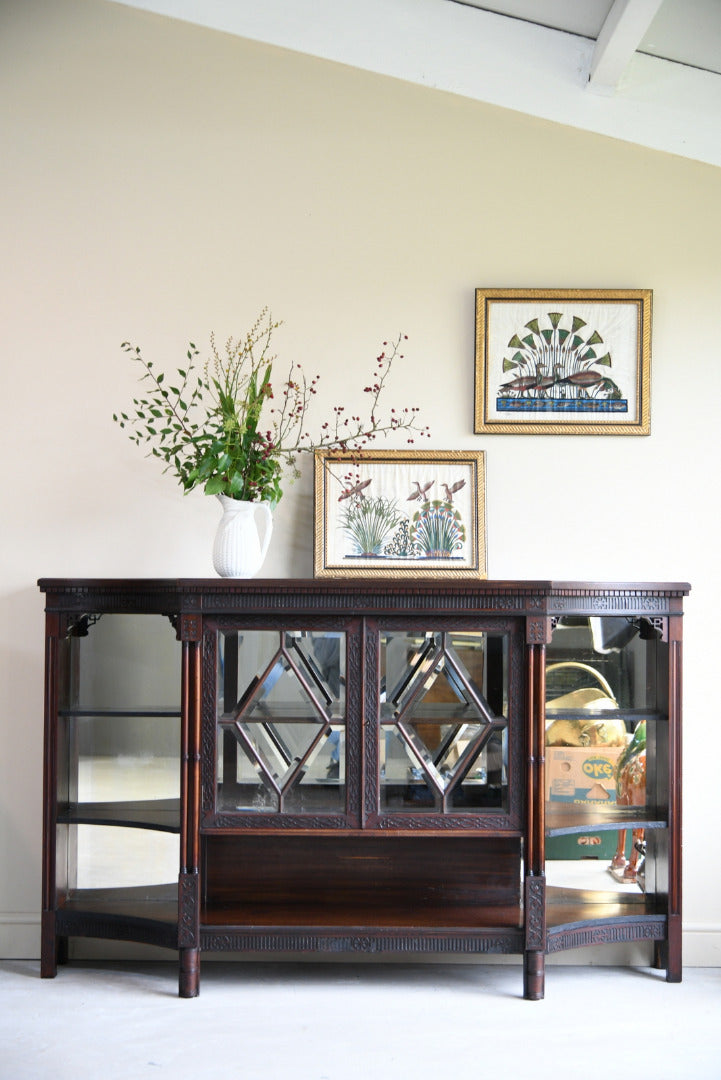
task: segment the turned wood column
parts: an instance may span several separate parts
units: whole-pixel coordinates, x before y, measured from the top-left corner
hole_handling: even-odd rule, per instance
[[[201,639],[202,621],[199,615],[181,615],[179,626],[179,636],[182,643],[181,741],[180,865],[178,901],[179,996],[188,998],[197,996],[199,992],[200,958],[200,932],[199,928],[200,896],[200,839],[199,835],[201,779],[200,775],[201,749]]]
[[[526,739],[527,755],[526,778],[526,839],[524,851],[525,911],[524,998],[538,1001],[544,997],[545,981],[546,926],[545,835],[545,793],[544,789],[545,743],[545,683],[546,643],[550,640],[551,630],[550,619],[543,617],[527,618],[526,631],[527,658],[526,671]]]
[[[672,616],[669,620],[669,686],[668,719],[669,726],[668,749],[669,800],[668,815],[669,842],[668,849],[668,931],[665,961],[667,982],[681,982],[682,975],[682,778],[682,618]]]
[[[57,972],[58,954],[58,944],[55,915],[57,879],[56,848],[57,813],[57,737],[59,616],[49,613],[46,618],[44,708],[43,819],[42,909],[41,914],[41,978],[54,978]]]

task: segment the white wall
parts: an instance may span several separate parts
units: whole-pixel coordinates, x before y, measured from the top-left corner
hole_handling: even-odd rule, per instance
[[[686,624],[685,911],[687,963],[721,963],[719,835],[705,823],[713,813],[721,738],[716,721],[715,607],[719,604],[716,398],[721,391],[717,322],[721,280],[721,174],[718,169],[448,95],[95,0],[15,0],[0,9],[0,195],[4,212],[0,266],[4,571],[0,588],[0,955],[37,955],[40,882],[43,627],[37,576],[211,575],[210,546],[219,512],[200,494],[183,498],[174,483],[127,441],[110,416],[136,393],[135,375],[118,346],[129,337],[160,364],[182,363],[186,341],[242,333],[265,303],[284,321],[276,348],[322,376],[318,416],[339,401],[357,405],[381,341],[401,330],[409,335],[404,369],[398,369],[388,400],[420,406],[436,447],[487,450],[489,576],[692,581]],[[498,285],[653,288],[652,436],[645,438],[473,436],[473,288]],[[309,470],[281,502],[266,570],[270,576],[311,576],[313,517]]]

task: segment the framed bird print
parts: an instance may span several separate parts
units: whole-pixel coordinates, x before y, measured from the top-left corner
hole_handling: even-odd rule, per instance
[[[342,454],[319,450],[315,454],[315,527],[314,568],[316,577],[394,577],[398,576],[472,578],[486,578],[485,497],[485,456],[483,452],[443,451],[366,451]]]
[[[487,434],[567,434],[646,435],[650,433],[650,378],[652,290],[476,289],[476,381],[475,432]]]

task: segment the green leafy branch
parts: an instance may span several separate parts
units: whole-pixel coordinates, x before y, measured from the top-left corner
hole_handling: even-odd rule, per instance
[[[378,404],[394,361],[402,358],[399,348],[402,336],[377,358],[373,380],[363,391],[371,396],[370,414],[365,420],[336,405],[332,422],[324,422],[316,439],[307,431],[307,416],[312,397],[317,393],[318,375],[308,380],[299,364],[292,362],[276,401],[272,380],[274,358],[270,352],[271,337],[278,326],[264,309],[244,338],[229,338],[221,351],[211,333],[211,356],[199,371],[199,351],[191,341],[186,356],[187,361],[172,379],[154,369],[153,362],[144,358],[139,347],[124,342],[122,348],[141,368],[145,395],[133,399],[133,410],[113,414],[113,418],[137,446],[149,445],[149,454],[165,462],[165,471],[173,472],[186,493],[201,485],[206,494],[224,494],[236,499],[277,503],[283,493],[281,482],[286,469],[298,476],[297,455],[320,448],[362,454],[363,448],[378,436],[401,430],[422,437],[428,435],[428,429],[418,424],[418,408],[394,409],[383,419]]]

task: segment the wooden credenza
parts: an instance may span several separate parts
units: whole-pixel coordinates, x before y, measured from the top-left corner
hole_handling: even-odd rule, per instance
[[[681,979],[681,607],[689,585],[528,581],[369,580],[40,580],[46,603],[46,642],[42,976],[53,977],[74,936],[139,941],[179,951],[180,996],[197,995],[202,952],[329,954],[517,954],[523,958],[525,997],[542,998],[546,954],[592,943],[654,941],[654,962],[673,982]],[[617,835],[622,828],[643,842],[644,862],[635,881],[618,883],[603,860],[577,860],[565,869],[596,874],[593,881],[553,883],[560,864],[546,860],[551,838]],[[580,726],[606,784],[573,785],[550,791],[544,777],[547,699],[554,718]],[[645,731],[645,788],[633,804],[616,802],[615,757],[595,741],[595,727],[612,721],[630,736]],[[601,673],[614,698],[579,708],[577,691],[588,674]]]

